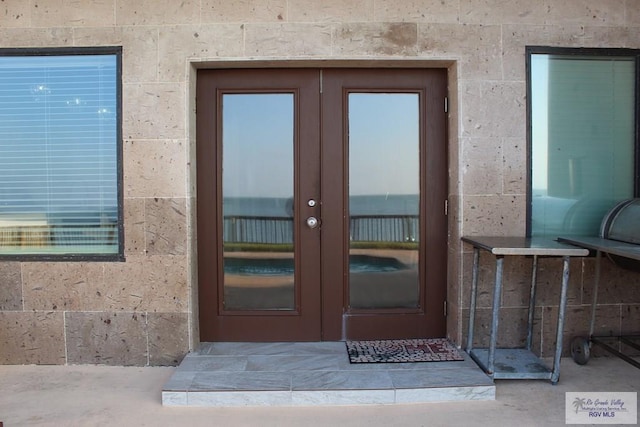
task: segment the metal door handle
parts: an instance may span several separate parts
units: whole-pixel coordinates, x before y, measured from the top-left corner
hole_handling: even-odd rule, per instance
[[[317,218],[313,217],[309,217],[306,221],[308,227],[312,229],[316,228],[319,224],[319,222]]]

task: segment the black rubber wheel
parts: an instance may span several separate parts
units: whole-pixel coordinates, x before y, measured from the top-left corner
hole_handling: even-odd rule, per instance
[[[575,337],[571,342],[571,355],[576,364],[585,365],[588,361],[590,357],[590,349],[589,340],[585,338],[581,337]]]

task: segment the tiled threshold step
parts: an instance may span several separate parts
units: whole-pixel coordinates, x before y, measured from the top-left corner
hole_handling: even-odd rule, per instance
[[[350,364],[344,342],[313,342],[309,343],[203,343],[198,350],[187,355],[163,388],[162,401],[164,406],[194,406],[219,407],[242,406],[301,406],[391,404],[495,399],[495,385],[465,353],[465,361],[417,363],[380,363]]]

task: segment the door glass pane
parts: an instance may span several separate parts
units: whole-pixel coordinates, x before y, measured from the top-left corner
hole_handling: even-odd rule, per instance
[[[349,192],[349,227],[350,239],[349,262],[349,292],[351,308],[414,308],[419,306],[419,191],[420,162],[419,157],[419,95],[406,93],[350,93],[348,99]]]
[[[601,221],[606,212],[620,200],[633,197],[634,189],[635,88],[635,61],[633,57],[602,57],[594,56],[531,54],[531,61],[531,190],[531,232],[532,236],[598,235]]]
[[[293,94],[226,94],[222,97],[223,161],[222,187],[223,195],[224,300],[225,310],[291,310],[295,308],[293,230],[294,158],[294,103]]]

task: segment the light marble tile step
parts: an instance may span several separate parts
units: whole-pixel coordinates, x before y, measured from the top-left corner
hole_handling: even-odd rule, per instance
[[[169,406],[276,406],[380,404],[469,400],[495,400],[495,387],[492,380],[467,356],[462,362],[350,364],[344,342],[321,342],[317,343],[205,343],[195,352],[188,354],[164,387],[162,395],[163,404]]]
[[[162,391],[162,401],[164,406],[195,406],[218,407],[265,406],[324,406],[357,405],[398,404],[460,401],[480,401],[495,400],[495,386],[456,387],[387,390],[324,390],[302,391],[238,391],[224,392],[220,391],[180,392]]]

